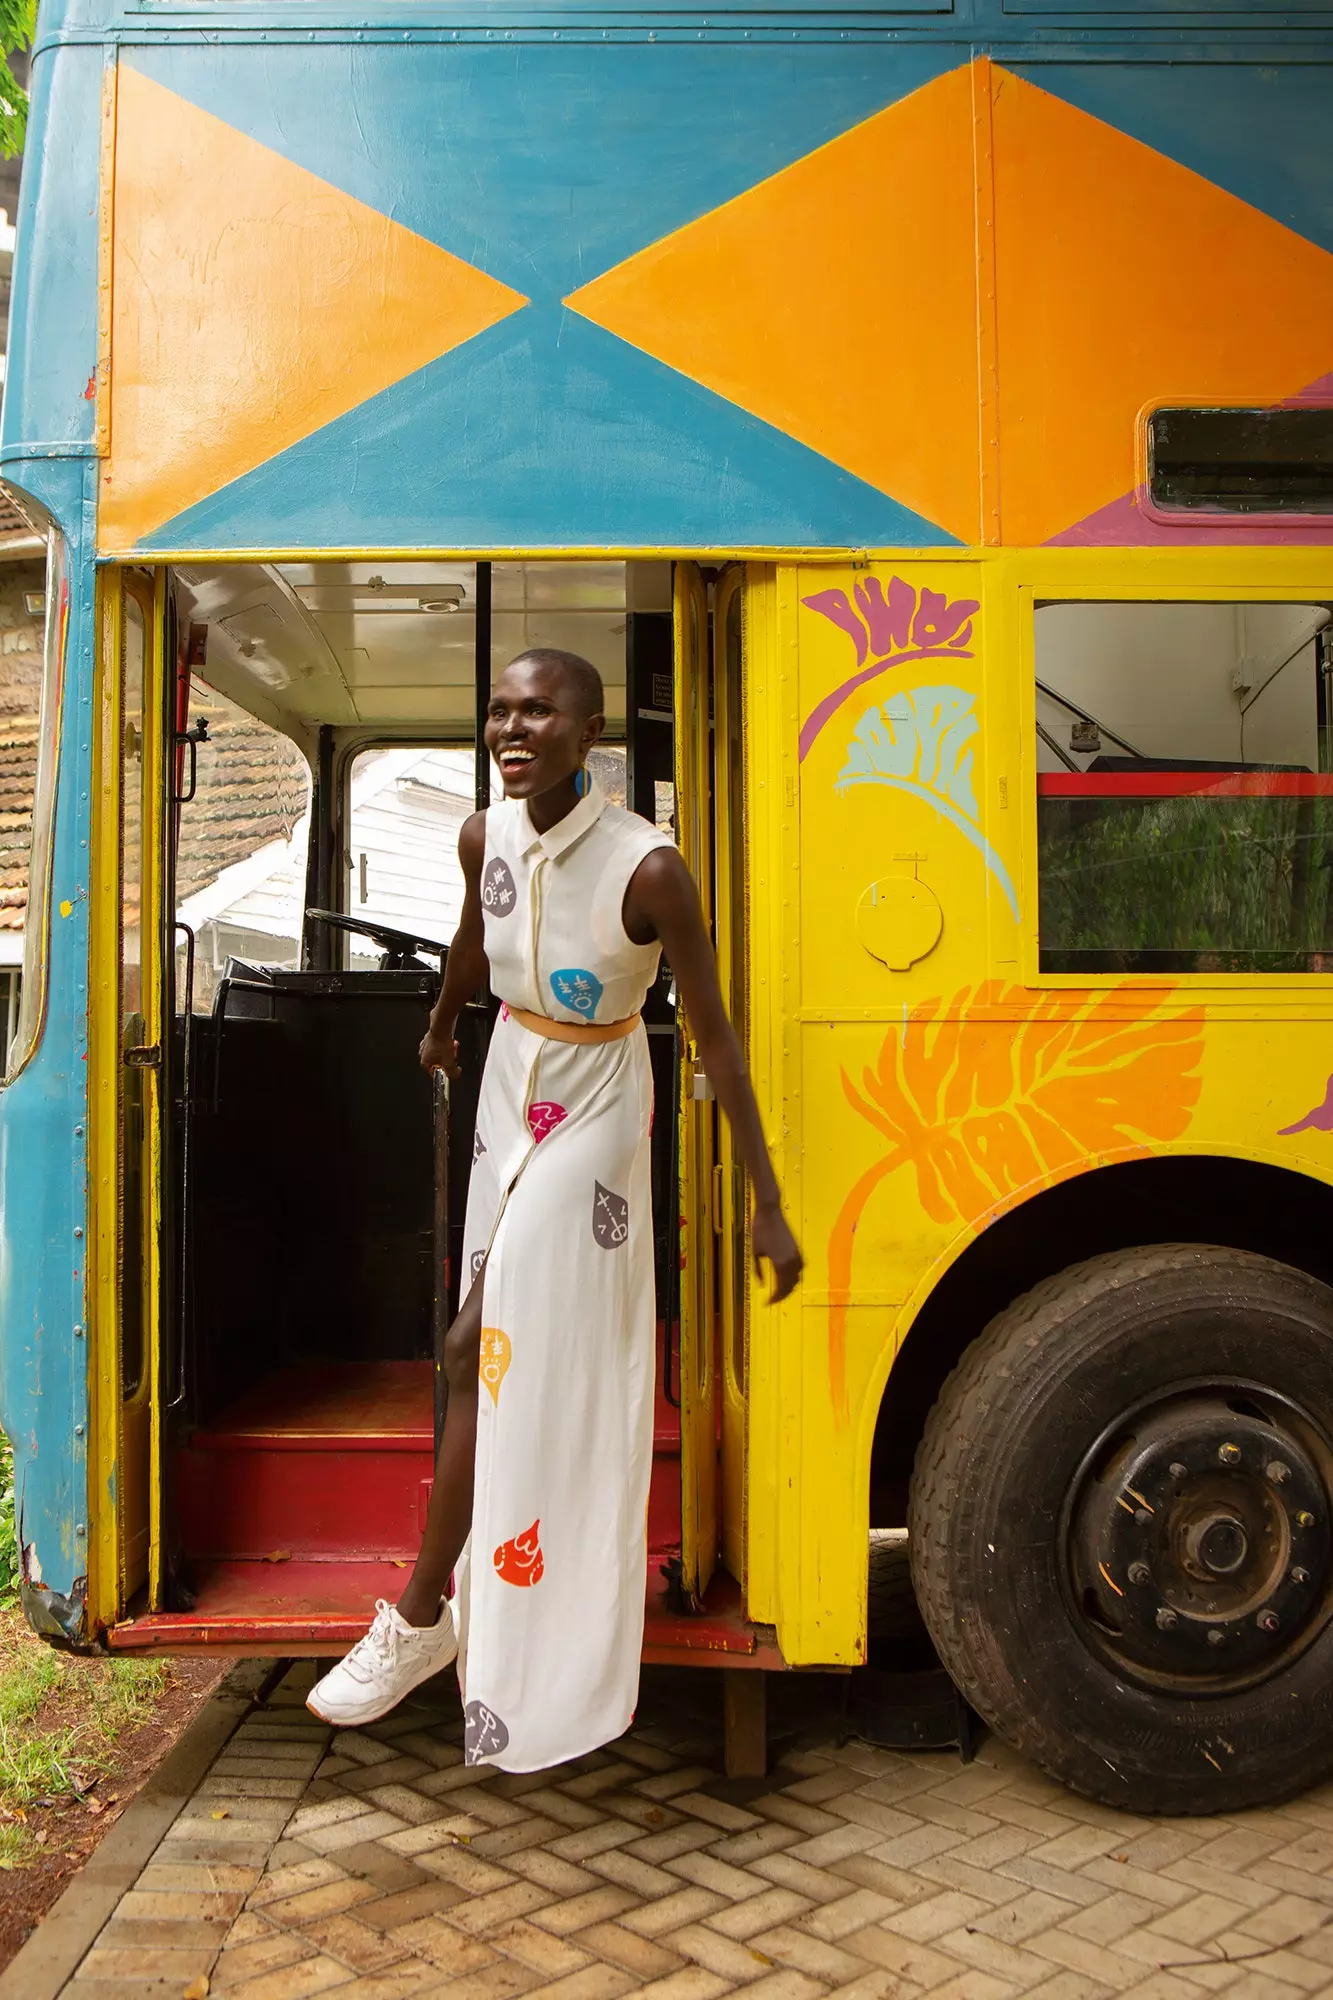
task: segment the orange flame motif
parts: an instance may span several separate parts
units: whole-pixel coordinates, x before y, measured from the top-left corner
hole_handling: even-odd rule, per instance
[[[506,1333],[496,1328],[483,1328],[480,1337],[480,1379],[491,1395],[493,1403],[497,1405],[501,1384],[508,1370],[512,1356],[512,1345]]]
[[[539,1520],[535,1520],[528,1530],[504,1543],[495,1550],[493,1559],[495,1570],[502,1580],[519,1587],[530,1587],[539,1583],[544,1573],[544,1559],[539,1541]]]
[[[992,982],[921,1002],[883,1041],[877,1067],[864,1069],[860,1088],[842,1071],[845,1098],[885,1139],[889,1151],[851,1187],[831,1231],[828,1248],[830,1381],[836,1410],[847,1416],[846,1329],[856,1231],[874,1189],[901,1165],[913,1167],[921,1207],[936,1224],[989,1222],[1021,1196],[1073,1174],[1098,1153],[1140,1151],[1184,1134],[1199,1095],[1203,1008],[1167,1012],[1176,988],[1123,985],[1097,993],[1055,989],[1037,993]]]

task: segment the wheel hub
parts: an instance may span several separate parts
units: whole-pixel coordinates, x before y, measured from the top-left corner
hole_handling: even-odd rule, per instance
[[[1218,1385],[1177,1392],[1122,1420],[1101,1438],[1074,1481],[1064,1523],[1066,1571],[1083,1630],[1091,1643],[1133,1678],[1195,1691],[1201,1682],[1219,1686],[1264,1678],[1305,1641],[1324,1614],[1333,1557],[1333,1506],[1329,1492],[1329,1452],[1315,1426],[1287,1401],[1251,1387]]]

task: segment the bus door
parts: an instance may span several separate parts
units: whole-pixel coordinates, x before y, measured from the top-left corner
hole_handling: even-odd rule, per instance
[[[703,1599],[720,1550],[733,1574],[743,1581],[745,1262],[746,1201],[729,1131],[720,1120],[689,1021],[682,1008],[680,1131],[680,1364],[683,1587],[688,1600]],[[711,639],[707,588],[696,565],[676,564],[674,595],[677,832],[682,854],[695,879],[717,951],[724,1000],[741,1036],[745,1036],[743,842],[740,744],[742,570],[726,571],[716,584]],[[720,1492],[727,1503],[719,1522]]]
[[[164,828],[162,696],[166,600],[165,575],[126,569],[105,574],[95,762],[97,853],[94,867],[89,1027],[91,1134],[95,1173],[93,1373],[98,1406],[97,1475],[92,1484],[93,1615],[110,1623],[147,1584],[152,1604],[160,1589],[161,1516],[158,1403],[162,1198],[162,1081],[165,1043],[162,936]]]
[[[746,970],[748,946],[744,764],[742,729],[745,569],[739,564],[726,569],[715,584],[712,626],[712,774],[714,933],[722,998],[743,1048],[747,1043],[748,996]],[[721,1554],[728,1571],[745,1584],[747,1372],[749,1281],[748,1190],[729,1122],[718,1116],[715,1129],[714,1216],[718,1262],[717,1293],[720,1321],[717,1347],[721,1402]]]

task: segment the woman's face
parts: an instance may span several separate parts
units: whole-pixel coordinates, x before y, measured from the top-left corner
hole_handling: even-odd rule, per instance
[[[499,768],[507,797],[535,798],[572,777],[603,730],[604,718],[582,714],[577,688],[560,667],[520,658],[507,667],[492,690],[484,734],[486,745]]]

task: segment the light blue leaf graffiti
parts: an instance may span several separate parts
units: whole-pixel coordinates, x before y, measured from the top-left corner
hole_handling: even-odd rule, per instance
[[[836,786],[840,793],[855,784],[874,783],[902,790],[923,801],[961,831],[982,856],[1006,896],[1016,921],[1019,914],[1016,895],[1005,865],[981,831],[973,781],[974,754],[971,745],[979,730],[974,695],[963,689],[943,684],[898,690],[881,704],[867,709],[858,723]]]

